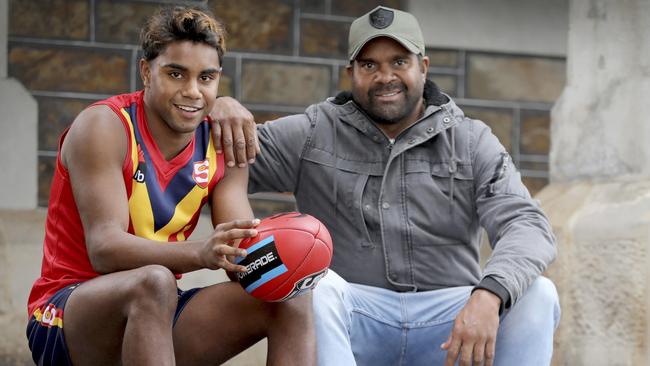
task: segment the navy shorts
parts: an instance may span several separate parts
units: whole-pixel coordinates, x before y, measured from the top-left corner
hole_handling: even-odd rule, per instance
[[[64,288],[60,290],[51,297],[47,303],[48,304],[42,312],[38,310],[31,317],[28,323],[26,332],[29,346],[34,362],[38,365],[72,366],[68,350],[65,341],[63,329],[63,311],[68,298],[74,289],[81,284],[75,284]],[[174,317],[173,323],[175,324],[179,316],[187,303],[201,288],[195,288],[185,291],[178,289],[178,303]]]

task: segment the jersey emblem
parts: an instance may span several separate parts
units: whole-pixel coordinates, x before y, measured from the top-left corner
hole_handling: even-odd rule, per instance
[[[145,167],[146,166],[139,166],[139,167],[137,170],[134,174],[133,178],[136,182],[140,183],[144,183],[145,182],[145,178],[144,171],[146,170]]]
[[[133,178],[136,182],[140,183],[144,183],[145,181],[146,166],[144,154],[140,144],[137,144],[138,158],[138,164],[135,174],[134,172]]]
[[[208,186],[209,178],[209,161],[207,158],[206,160],[195,162],[193,166],[193,173],[192,175],[193,179],[200,188],[204,189]]]

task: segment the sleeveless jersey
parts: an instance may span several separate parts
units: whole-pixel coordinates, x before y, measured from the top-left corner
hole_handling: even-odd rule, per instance
[[[122,167],[122,171],[128,199],[129,213],[129,233],[152,240],[164,242],[183,241],[191,234],[197,224],[202,206],[207,202],[214,187],[224,174],[224,159],[222,154],[217,155],[212,142],[209,124],[206,120],[200,124],[188,146],[169,161],[165,160],[148,130],[143,103],[143,91],[115,96],[92,105],[107,105],[121,118],[128,140],[128,149]],[[48,299],[61,288],[72,284],[89,280],[99,275],[93,268],[88,257],[81,220],[74,199],[68,173],[61,161],[60,150],[67,130],[61,136],[55,171],[52,182],[46,225],[41,275],[35,282],[28,300],[28,315],[34,315],[40,321]],[[56,318],[51,321],[56,325]]]

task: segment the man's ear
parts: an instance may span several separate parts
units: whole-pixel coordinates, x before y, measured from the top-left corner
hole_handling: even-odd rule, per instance
[[[346,71],[349,78],[352,79],[353,71],[353,65],[354,61],[346,66]]]
[[[421,68],[421,72],[424,76],[426,78],[428,70],[429,64],[429,60],[428,56],[423,56],[420,64]]]
[[[141,58],[139,62],[140,72],[141,77],[144,87],[148,87],[151,79],[151,71],[150,66],[148,61],[143,58]]]

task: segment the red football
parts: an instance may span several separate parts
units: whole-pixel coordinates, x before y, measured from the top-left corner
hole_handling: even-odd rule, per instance
[[[242,240],[239,247],[246,249],[249,254],[245,257],[238,257],[234,262],[247,267],[247,272],[237,274],[240,283],[245,290],[254,297],[266,301],[285,301],[316,286],[317,282],[325,275],[331,261],[333,250],[331,237],[325,226],[317,219],[309,215],[296,212],[278,214],[264,219],[257,227],[258,235],[254,237]]]

